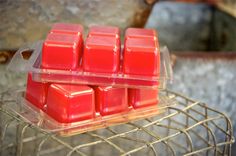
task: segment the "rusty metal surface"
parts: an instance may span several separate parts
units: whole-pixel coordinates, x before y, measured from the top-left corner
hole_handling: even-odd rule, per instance
[[[216,4],[219,9],[231,15],[232,17],[233,15],[236,19],[236,1],[234,0],[220,0],[216,1]]]

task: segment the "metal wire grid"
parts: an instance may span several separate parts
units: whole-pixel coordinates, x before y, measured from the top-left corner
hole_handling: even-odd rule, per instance
[[[17,116],[3,107],[11,102],[16,102],[12,99],[7,92],[1,94],[1,121],[1,134],[0,138],[1,143],[0,150],[1,155],[69,155],[128,155],[200,155],[231,155],[231,145],[234,141],[232,126],[231,121],[221,112],[208,107],[206,104],[196,101],[174,92],[167,90],[163,92],[168,96],[174,96],[178,102],[177,106],[169,107],[165,113],[151,118],[111,127],[68,137],[63,137],[44,131],[39,130],[37,127],[23,121]]]

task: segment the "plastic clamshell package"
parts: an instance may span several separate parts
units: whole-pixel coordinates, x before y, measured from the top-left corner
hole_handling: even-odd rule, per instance
[[[58,23],[53,25],[46,39],[43,43],[39,42],[31,46],[30,49],[33,53],[28,60],[23,59],[22,54],[27,50],[27,47],[21,49],[17,52],[8,66],[10,70],[31,72],[33,81],[44,82],[61,83],[86,85],[109,86],[135,88],[165,88],[166,81],[172,79],[172,71],[170,63],[168,50],[164,47],[164,52],[160,52],[156,30],[152,29],[128,28],[125,35],[124,48],[121,48],[120,31],[118,27],[104,26],[92,26],[85,41],[85,45],[82,37],[83,29],[82,25],[76,24]],[[15,62],[18,66],[13,66]]]
[[[51,133],[55,133],[64,136],[69,136],[85,132],[103,128],[114,125],[125,123],[132,121],[150,117],[155,116],[161,113],[165,112],[167,107],[175,105],[176,101],[174,96],[159,95],[159,101],[158,105],[143,108],[135,109],[137,110],[132,109],[128,112],[117,113],[113,115],[101,116],[97,113],[94,119],[89,119],[82,121],[71,123],[62,123],[58,122],[52,118],[43,111],[42,111],[36,107],[27,100],[25,98],[25,87],[18,90],[14,89],[10,92],[17,102],[13,103],[9,103],[8,105],[2,105],[7,109],[17,114],[21,118],[25,121],[35,126],[36,126],[44,131]]]
[[[41,55],[42,47],[42,41],[40,41],[28,46],[19,49],[13,57],[8,65],[8,70],[18,72],[32,72],[32,77],[34,81],[43,82],[55,82],[62,83],[85,84],[105,86],[109,86],[110,85],[118,87],[141,88],[157,88],[162,89],[166,87],[167,82],[172,80],[172,69],[170,61],[169,52],[166,47],[160,48],[160,71],[158,72],[158,76],[152,76],[132,75],[128,76],[122,73],[123,72],[113,73],[109,74],[105,73],[87,72],[80,68],[74,71],[69,70],[41,69],[41,61],[42,53]],[[32,54],[28,60],[24,59],[23,53],[31,50]]]
[[[11,70],[28,72],[27,86],[26,91],[20,90],[11,93],[16,94],[17,106],[9,105],[8,108],[15,112],[26,121],[48,132],[56,132],[62,135],[71,135],[101,128],[153,116],[163,112],[167,106],[175,103],[172,98],[164,96],[158,96],[158,90],[165,88],[166,82],[172,79],[172,69],[170,64],[169,55],[167,48],[163,48],[160,52],[156,31],[151,29],[143,29],[131,28],[127,30],[124,43],[124,48],[121,48],[120,35],[119,27],[95,26],[91,27],[84,45],[83,36],[83,26],[76,24],[57,23],[53,25],[45,41],[36,43],[28,47],[23,47],[15,54],[7,68]],[[31,50],[32,54],[29,59],[24,59],[23,53]]]

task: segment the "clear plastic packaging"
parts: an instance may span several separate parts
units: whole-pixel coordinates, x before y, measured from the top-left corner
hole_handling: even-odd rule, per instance
[[[139,109],[132,109],[131,107],[129,111],[107,116],[102,116],[98,113],[96,113],[96,117],[94,119],[71,123],[60,123],[56,121],[49,116],[38,108],[33,106],[30,102],[25,99],[25,90],[23,87],[22,89],[10,91],[12,95],[16,100],[18,102],[10,103],[4,106],[5,107],[15,113],[20,117],[27,122],[48,133],[53,133],[58,134],[64,136],[68,136],[76,134],[103,128],[114,125],[125,123],[136,120],[154,116],[164,112],[167,107],[177,104],[174,96],[163,96],[159,94],[159,103],[155,106],[147,107]]]
[[[31,72],[34,81],[43,82],[66,83],[70,84],[74,84],[93,85],[106,86],[110,85],[118,87],[141,88],[157,88],[162,89],[166,87],[166,83],[172,80],[172,69],[170,61],[169,52],[166,46],[160,49],[160,73],[157,74],[157,76],[128,75],[121,72],[113,74],[104,73],[86,72],[81,68],[77,68],[79,69],[74,71],[68,70],[43,69],[39,67],[41,67],[41,63],[42,41],[40,41],[35,43],[30,46],[19,49],[13,57],[11,61],[8,66],[8,70],[16,72]],[[32,53],[28,60],[23,58],[23,53],[27,51],[31,51]]]

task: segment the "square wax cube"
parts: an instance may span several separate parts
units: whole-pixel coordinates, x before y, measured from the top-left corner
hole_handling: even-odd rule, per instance
[[[47,114],[59,122],[64,123],[69,123],[94,118],[95,114],[94,93],[93,89],[87,86],[76,85],[66,84],[51,84],[49,87],[48,91],[47,104]]]
[[[55,23],[52,27],[50,31],[50,33],[58,33],[67,34],[71,34],[78,35],[82,37],[83,33],[83,28],[80,24],[76,24],[62,23]]]
[[[96,72],[113,73],[117,72],[119,68],[120,54],[120,45],[115,37],[101,36],[91,36],[86,39],[86,40],[83,57],[83,67],[85,71],[92,72]]]
[[[97,112],[100,112],[101,115],[109,115],[122,112],[125,111],[127,111],[129,106],[128,105],[128,92],[126,88],[115,88],[111,86],[100,86],[95,88],[96,109]]]
[[[42,110],[45,110],[45,106],[46,102],[48,88],[49,84],[48,83],[44,83],[38,82],[32,80],[32,74],[30,73],[28,73],[27,84],[26,92],[25,97],[28,101],[34,105]]]
[[[88,37],[93,36],[109,36],[113,37],[120,38],[120,31],[118,27],[106,26],[91,26],[89,32]]]
[[[158,104],[158,89],[128,89],[128,101],[129,105],[133,107],[135,109],[151,106],[154,106]]]
[[[42,52],[42,60],[41,67],[47,69],[57,69],[70,70],[74,70],[78,68],[81,55],[82,51],[82,42],[81,38],[77,35],[60,34],[52,33],[50,34],[49,34],[44,42]]]
[[[154,29],[150,29],[136,28],[128,28],[125,33],[125,39],[132,38],[147,38],[157,40],[157,33]]]
[[[130,38],[125,41],[124,55],[123,70],[125,74],[138,75],[152,76],[156,76],[159,72],[160,61],[160,57],[159,48],[155,40],[151,39],[139,38]]]

